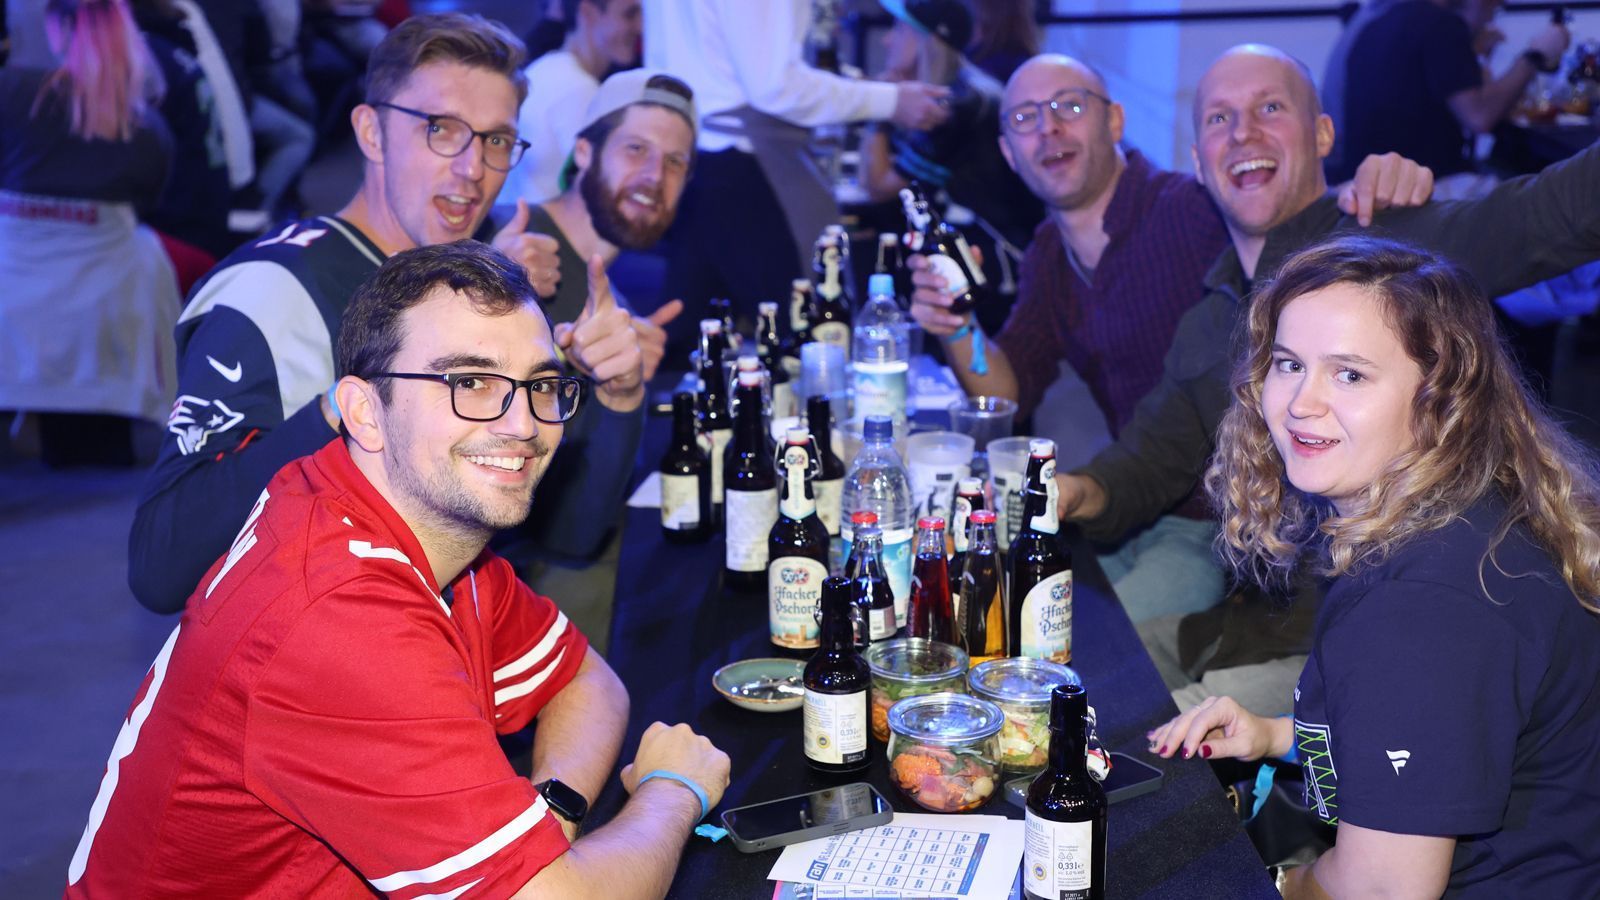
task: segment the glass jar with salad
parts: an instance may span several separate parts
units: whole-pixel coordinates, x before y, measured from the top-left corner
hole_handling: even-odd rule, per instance
[[[966,691],[967,653],[956,646],[923,638],[902,638],[873,644],[863,653],[871,671],[870,700],[871,732],[878,741],[887,741],[890,735],[889,710],[901,699],[943,691],[962,692]]]
[[[1000,785],[996,760],[998,737],[1006,716],[996,704],[963,694],[943,692],[907,698],[895,704],[889,715],[891,733],[888,748],[891,781],[912,801],[926,809],[938,812],[966,812],[984,805]]]
[[[1019,774],[1031,774],[1042,770],[1048,762],[1049,722],[1052,689],[1059,685],[1077,685],[1082,683],[1074,671],[1061,664],[1035,658],[998,658],[980,663],[968,673],[970,693],[995,703],[1004,713],[1005,721],[999,737],[998,764],[1003,771]]]

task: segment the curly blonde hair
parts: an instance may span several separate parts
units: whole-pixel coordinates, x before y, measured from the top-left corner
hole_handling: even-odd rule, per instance
[[[1501,341],[1490,304],[1470,277],[1450,262],[1392,241],[1346,236],[1303,251],[1286,262],[1273,282],[1256,293],[1248,313],[1247,349],[1233,380],[1234,400],[1219,429],[1217,449],[1204,483],[1222,518],[1218,548],[1239,574],[1268,586],[1285,584],[1308,545],[1326,539],[1326,575],[1343,575],[1380,562],[1406,540],[1449,523],[1493,489],[1508,508],[1479,567],[1493,562],[1494,550],[1517,523],[1523,523],[1555,561],[1582,606],[1600,614],[1600,494],[1594,457],[1556,424],[1523,383]],[[1423,375],[1411,410],[1412,448],[1398,456],[1366,489],[1358,510],[1342,516],[1324,499],[1298,491],[1289,482],[1261,409],[1262,384],[1269,370],[1279,315],[1294,298],[1338,284],[1357,285],[1379,301],[1389,324]]]

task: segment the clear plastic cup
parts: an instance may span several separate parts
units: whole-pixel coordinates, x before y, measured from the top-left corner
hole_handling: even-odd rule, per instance
[[[975,443],[971,436],[951,431],[913,433],[907,441],[907,465],[910,477],[914,515],[949,517],[953,506],[955,488],[961,479],[969,476]]]
[[[1020,516],[1020,510],[1013,515],[1010,509],[1014,493],[1022,489],[1029,457],[1029,443],[1033,438],[1026,436],[1000,438],[990,442],[987,447],[993,505],[997,518],[997,540],[1001,551],[1008,551],[1013,530],[1008,526],[1015,518]]]

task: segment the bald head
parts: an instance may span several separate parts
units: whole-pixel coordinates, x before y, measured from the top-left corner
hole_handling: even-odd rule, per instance
[[[1074,87],[1092,91],[1103,96],[1109,96],[1104,80],[1098,71],[1091,65],[1063,54],[1043,53],[1030,58],[1018,67],[1006,84],[1003,96],[1003,109],[1023,100],[1034,99],[1041,86],[1053,88],[1042,95],[1046,97],[1063,87]]]
[[[1246,43],[1230,48],[1215,60],[1200,79],[1193,101],[1193,119],[1197,129],[1209,96],[1220,87],[1236,83],[1242,79],[1260,79],[1264,77],[1275,81],[1294,98],[1296,108],[1314,121],[1322,112],[1312,73],[1304,63],[1279,49],[1265,44]]]

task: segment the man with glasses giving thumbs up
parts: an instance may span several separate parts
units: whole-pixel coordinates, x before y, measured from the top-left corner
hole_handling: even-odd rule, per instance
[[[474,236],[507,174],[527,146],[514,129],[524,85],[521,44],[503,26],[474,15],[447,14],[412,17],[391,32],[369,58],[367,101],[352,113],[352,123],[366,164],[355,197],[337,214],[296,222],[231,254],[196,287],[177,329],[180,363],[178,393],[168,423],[169,437],[145,486],[130,538],[130,586],[142,604],[161,613],[179,611],[209,565],[227,551],[229,540],[272,475],[287,462],[320,449],[337,435],[342,416],[334,394],[334,348],[348,301],[358,285],[391,254]],[[569,360],[598,381],[593,400],[567,429],[568,450],[553,461],[550,485],[527,528],[544,552],[569,559],[592,555],[602,544],[611,519],[593,511],[619,507],[642,427],[642,386],[639,342],[625,312],[592,311],[562,344]],[[495,246],[523,266],[540,295],[555,292],[555,241],[526,231],[526,207],[494,239]]]

